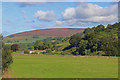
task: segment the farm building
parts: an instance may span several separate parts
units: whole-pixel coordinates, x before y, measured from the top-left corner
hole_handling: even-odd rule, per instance
[[[30,54],[36,52],[39,54],[40,52],[44,52],[46,50],[29,50],[29,52]]]

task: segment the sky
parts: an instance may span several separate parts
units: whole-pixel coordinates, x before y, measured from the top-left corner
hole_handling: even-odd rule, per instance
[[[54,28],[85,28],[92,27],[96,26],[100,24],[106,25],[108,24],[112,24],[118,21],[118,7],[117,3],[109,2],[89,2],[38,2],[40,3],[36,2],[3,2],[2,5],[2,32],[3,36],[5,36],[16,33],[33,30],[39,29]]]

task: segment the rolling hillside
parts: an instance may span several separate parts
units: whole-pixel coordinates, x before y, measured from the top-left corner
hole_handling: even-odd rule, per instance
[[[41,40],[45,39],[49,37],[68,37],[74,34],[83,32],[85,30],[83,28],[79,29],[67,28],[54,28],[52,29],[42,29],[30,31],[27,31],[23,32],[10,35],[6,37],[4,37],[3,41],[6,43],[31,43],[36,41],[37,40]]]
[[[83,28],[79,29],[67,28],[55,28],[51,29],[42,29],[30,31],[23,32],[11,35],[10,35],[7,37],[15,35],[13,36],[22,36],[20,37],[25,36],[30,36],[37,35],[41,37],[65,37],[70,36],[74,34],[83,32],[85,30]]]

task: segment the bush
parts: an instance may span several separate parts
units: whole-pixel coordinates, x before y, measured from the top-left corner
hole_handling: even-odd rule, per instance
[[[71,51],[70,50],[66,50],[65,52],[64,50],[64,54],[69,55],[71,55]]]
[[[46,52],[43,52],[43,54],[46,54]]]
[[[39,54],[37,52],[33,52],[30,54]]]
[[[65,52],[62,52],[59,54],[64,55],[65,55]]]
[[[79,52],[76,52],[76,55],[79,55]]]
[[[53,54],[55,55],[59,53],[55,52]]]
[[[30,53],[29,50],[25,50],[24,53],[25,54],[29,54]]]
[[[95,52],[94,52],[90,55],[95,56],[104,56],[106,54],[102,51],[97,51]]]
[[[42,52],[38,53],[40,54],[44,53]]]
[[[47,53],[51,53],[53,51],[51,49],[47,49],[46,52]]]
[[[72,47],[71,50],[71,52],[75,52],[76,51],[76,47]]]
[[[85,51],[86,56],[87,55],[90,55],[91,54],[91,50],[89,49]]]
[[[18,49],[18,44],[14,44],[12,45],[11,46],[11,51],[12,49],[15,53]]]
[[[13,61],[11,53],[11,51],[7,49],[3,46],[3,49],[1,49],[2,51],[2,63],[0,60],[0,65],[2,65],[2,71],[4,72],[9,66]],[[1,70],[1,66],[0,68]]]

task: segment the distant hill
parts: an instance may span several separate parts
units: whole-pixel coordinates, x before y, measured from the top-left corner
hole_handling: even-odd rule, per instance
[[[23,32],[10,35],[7,37],[14,36],[20,37],[27,36],[32,36],[36,35],[42,37],[65,37],[70,36],[74,34],[83,32],[85,30],[82,28],[77,29],[73,28],[53,28],[51,29],[41,29],[37,30],[27,31]]]

